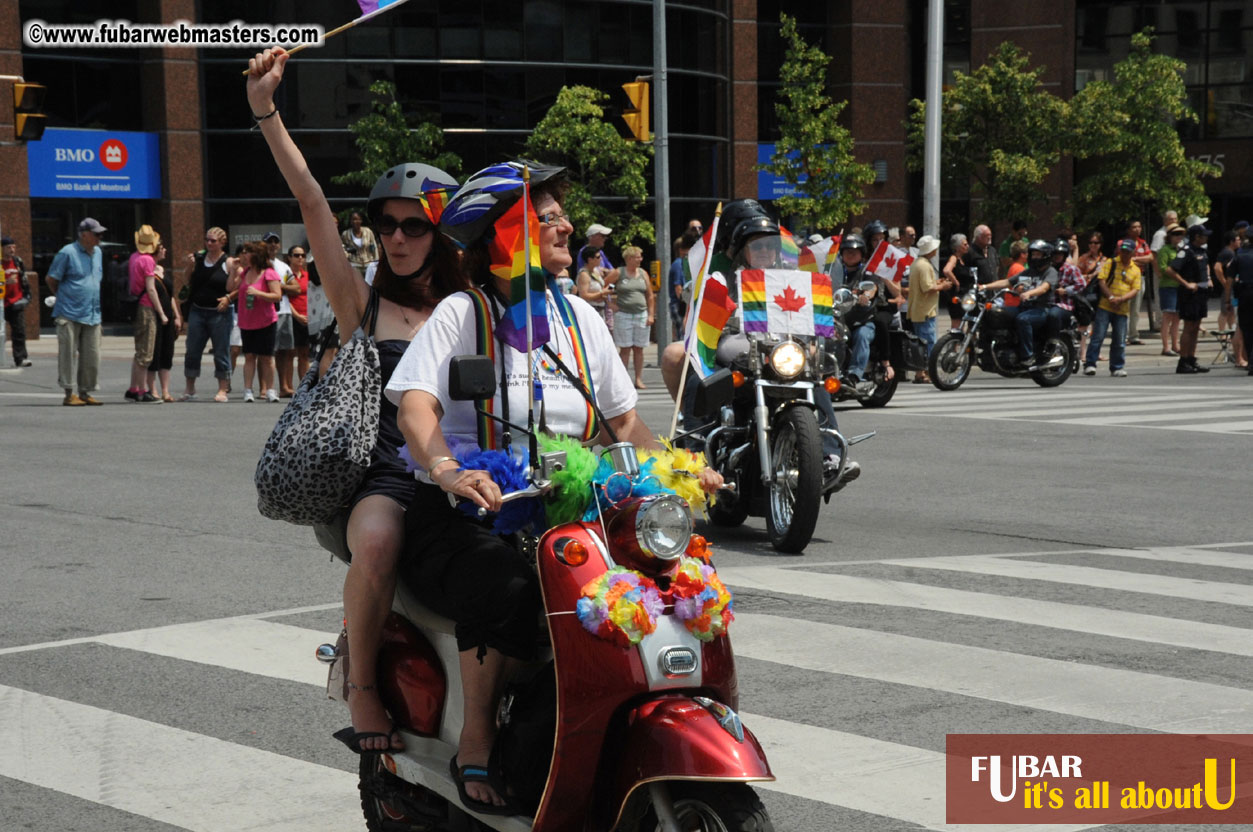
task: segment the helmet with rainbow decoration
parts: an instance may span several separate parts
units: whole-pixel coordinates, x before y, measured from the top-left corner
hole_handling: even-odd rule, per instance
[[[524,159],[493,164],[469,176],[463,185],[458,189],[444,209],[439,224],[440,231],[463,248],[488,237],[495,223],[521,196],[523,184],[523,168],[527,169],[532,188],[561,177],[566,172],[564,167],[541,165]]]

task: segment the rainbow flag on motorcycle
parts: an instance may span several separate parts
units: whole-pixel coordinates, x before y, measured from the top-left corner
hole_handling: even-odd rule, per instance
[[[691,364],[699,377],[704,378],[717,369],[715,359],[720,336],[737,308],[720,273],[708,276],[702,283],[700,295],[694,306],[693,329],[686,341]]]
[[[826,273],[779,269],[744,270],[739,273],[741,290],[741,306],[744,332],[785,335],[834,337],[831,279]]]
[[[803,271],[816,272],[826,272],[838,255],[840,236],[836,235],[824,239],[801,248],[798,261],[798,268]]]
[[[495,332],[498,338],[521,352],[528,352],[528,346],[541,346],[549,340],[545,275],[540,264],[538,239],[539,223],[527,188],[520,199],[496,221],[494,237],[488,245],[490,257],[490,270],[495,276],[509,281],[507,301],[509,306]],[[528,284],[531,296],[532,328],[532,345],[527,344],[527,298]],[[526,264],[529,237],[529,269]]]

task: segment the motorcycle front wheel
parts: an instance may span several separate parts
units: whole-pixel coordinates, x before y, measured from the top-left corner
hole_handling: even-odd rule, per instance
[[[815,413],[807,407],[793,406],[783,412],[774,425],[771,452],[772,467],[767,516],[767,526],[772,545],[779,551],[797,554],[803,551],[812,537],[819,512],[823,481],[823,459],[821,435]]]
[[[1052,362],[1058,358],[1063,359],[1054,367],[1035,371],[1031,373],[1031,378],[1039,385],[1043,387],[1056,387],[1063,383],[1071,376],[1074,367],[1075,349],[1071,338],[1059,335],[1048,337],[1038,358],[1038,364],[1043,365]]]
[[[774,828],[763,805],[753,790],[748,785],[692,782],[676,782],[671,785],[671,794],[680,829],[684,832],[773,832]],[[661,832],[665,829],[650,806],[642,821],[636,828],[639,832]]]
[[[899,382],[899,373],[895,373],[890,381],[880,378],[870,396],[859,399],[860,405],[867,408],[880,408],[886,406],[896,392]]]
[[[957,389],[968,379],[972,366],[972,355],[963,349],[965,334],[952,332],[944,335],[935,344],[929,359],[929,374],[934,385],[940,390],[949,391]]]

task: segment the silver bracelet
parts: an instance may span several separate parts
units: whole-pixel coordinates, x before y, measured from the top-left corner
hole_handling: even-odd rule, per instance
[[[454,457],[448,456],[440,456],[430,462],[426,467],[428,476],[433,476],[433,471],[437,466],[446,462],[452,462],[457,463],[457,461]]]

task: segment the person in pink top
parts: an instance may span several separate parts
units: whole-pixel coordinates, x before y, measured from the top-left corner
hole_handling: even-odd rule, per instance
[[[281,282],[277,271],[271,267],[268,250],[264,243],[253,242],[246,244],[240,259],[243,266],[228,286],[228,291],[236,296],[238,320],[245,359],[244,374],[245,391],[243,401],[249,402],[255,401],[252,388],[254,373],[259,371],[261,388],[267,401],[278,402],[279,398],[274,388],[275,365],[274,358],[278,315],[276,305],[281,299]]]
[[[153,255],[161,244],[161,237],[151,226],[144,224],[134,235],[136,250],[131,256],[128,265],[130,294],[138,298],[134,326],[135,354],[131,369],[130,385],[125,394],[126,399],[137,402],[160,402],[146,387],[147,368],[154,358],[154,348],[158,329],[168,324],[169,319],[162,309],[156,284],[156,262]]]

